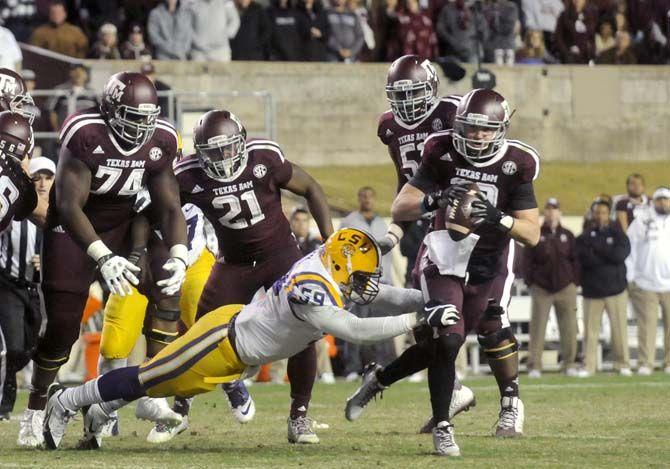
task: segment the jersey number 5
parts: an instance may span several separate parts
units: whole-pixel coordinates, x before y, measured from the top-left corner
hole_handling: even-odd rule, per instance
[[[225,227],[232,229],[243,229],[256,224],[265,219],[265,215],[263,213],[253,190],[251,190],[241,194],[239,197],[231,194],[220,196],[213,199],[212,203],[215,209],[224,209],[229,206],[229,211],[223,216],[219,218],[219,222]],[[251,213],[251,219],[248,221],[243,218],[233,220],[242,212],[241,201],[246,202]]]
[[[404,174],[408,181],[414,176],[417,170],[418,170],[421,152],[423,151],[424,145],[424,141],[417,144],[413,143],[408,143],[400,146],[399,149],[402,163],[402,167]],[[408,159],[408,154],[417,150],[419,154],[417,158],[413,159]]]
[[[19,195],[19,191],[9,177],[4,175],[0,177],[0,219],[4,219],[8,212],[11,205],[18,199]]]

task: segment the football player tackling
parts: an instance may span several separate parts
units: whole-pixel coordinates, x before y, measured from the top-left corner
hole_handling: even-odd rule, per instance
[[[295,355],[327,332],[348,341],[363,343],[381,340],[408,332],[418,325],[427,321],[435,326],[452,324],[455,317],[445,308],[424,313],[422,292],[379,285],[381,254],[375,241],[363,231],[345,228],[334,233],[321,248],[298,261],[266,291],[261,290],[250,304],[220,307],[201,317],[187,333],[161,351],[150,361],[140,366],[116,369],[79,387],[66,389],[57,384],[52,385],[44,425],[44,434],[47,447],[54,449],[60,445],[69,420],[81,408],[84,412],[84,443],[91,448],[98,448],[102,442],[99,433],[111,412],[142,396],[160,397],[174,395],[186,397],[213,390],[218,382],[240,379],[250,368]],[[374,304],[388,311],[423,311],[394,316],[361,319],[343,309],[344,300],[364,304]],[[178,420],[165,423],[179,424]]]

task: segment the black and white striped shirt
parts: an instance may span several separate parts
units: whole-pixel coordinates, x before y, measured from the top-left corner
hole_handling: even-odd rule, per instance
[[[8,228],[0,234],[0,271],[9,277],[20,280],[31,282],[39,281],[39,272],[36,272],[31,261],[32,257],[40,252],[40,246],[42,238],[42,233],[33,223],[27,220],[17,221],[13,220]]]

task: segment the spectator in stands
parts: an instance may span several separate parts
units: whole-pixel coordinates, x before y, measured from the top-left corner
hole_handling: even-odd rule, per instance
[[[357,379],[365,364],[374,361],[378,363],[388,363],[395,358],[395,351],[393,340],[389,339],[367,346],[345,342],[343,349],[345,373],[347,381],[352,381]],[[377,239],[381,239],[387,231],[388,226],[381,216],[375,212],[376,198],[376,191],[371,187],[367,186],[359,189],[358,194],[359,207],[357,211],[352,212],[341,220],[340,228],[347,227],[364,230]],[[392,264],[390,252],[382,257],[382,276],[380,282],[386,284],[392,284]],[[355,305],[350,311],[360,317],[371,317],[382,316],[387,313],[368,306]]]
[[[401,51],[399,29],[399,21],[397,9],[398,0],[379,0],[377,5],[373,2],[371,13],[373,28],[375,35],[376,50],[372,53],[375,61],[387,62],[391,62],[401,56]]]
[[[70,13],[78,13],[78,18],[80,24],[87,36],[92,37],[100,28],[104,23],[110,23],[118,27],[122,24],[124,15],[122,4],[123,0],[78,0],[75,2],[71,2]],[[78,11],[73,11],[72,7],[77,8],[78,6]]]
[[[118,39],[116,26],[110,23],[105,23],[100,28],[98,32],[98,40],[95,42],[89,55],[90,58],[98,59],[117,60],[121,59],[121,55],[118,46]]]
[[[180,4],[180,0],[165,0],[150,12],[147,27],[150,42],[154,45],[155,57],[160,60],[186,60],[192,47],[194,34],[193,26],[194,22],[192,10]]]
[[[4,26],[12,32],[18,42],[27,42],[31,34],[39,22],[36,5],[36,0],[14,0],[12,1],[5,1],[1,3],[0,12],[0,23],[4,23]]]
[[[98,106],[97,92],[88,86],[89,78],[89,74],[87,69],[84,65],[78,64],[72,67],[69,74],[69,80],[61,85],[57,85],[53,90],[58,90],[64,93],[53,97],[48,101],[47,106],[49,112],[51,128],[55,131],[59,131],[63,123],[68,116],[76,111],[91,107]]]
[[[371,60],[372,54],[376,46],[374,32],[370,25],[370,13],[367,8],[364,0],[347,0],[347,5],[350,11],[356,14],[361,25],[364,39],[364,46],[358,58],[361,61],[367,61]]]
[[[644,211],[650,205],[650,201],[645,192],[645,184],[643,175],[635,173],[628,176],[626,180],[627,195],[614,197],[614,201],[616,220],[625,233],[636,216],[638,212]]]
[[[269,56],[270,60],[287,61],[302,61],[304,48],[302,43],[298,21],[299,15],[291,0],[272,0],[267,11],[270,20],[271,30]]]
[[[626,259],[630,252],[630,245],[627,237],[610,219],[611,204],[600,198],[592,204],[593,226],[584,232],[575,240],[580,268],[580,276],[583,296],[585,369],[590,375],[596,372],[596,354],[603,310],[607,312],[610,320],[611,336],[611,345],[614,356],[615,368],[621,375],[630,376],[627,324]]]
[[[561,62],[572,64],[585,64],[595,59],[595,32],[597,20],[597,13],[595,9],[584,0],[570,0],[567,9],[562,12],[558,19],[555,34],[556,46]]]
[[[402,13],[398,14],[399,28],[399,35],[401,43],[401,51],[403,55],[410,54],[418,55],[423,58],[432,60],[439,55],[437,38],[432,21],[428,15],[420,9],[418,0],[404,0],[405,8],[401,9]]]
[[[230,42],[232,54],[232,60],[254,60],[259,61],[266,60],[271,32],[271,26],[267,15],[263,7],[257,2],[253,0],[235,0],[236,5],[240,19],[240,26],[236,35]]]
[[[310,253],[318,248],[322,242],[320,238],[313,236],[310,230],[310,213],[303,207],[296,207],[291,214],[290,221],[291,228],[300,248],[301,252],[305,255]]]
[[[489,0],[484,6],[483,12],[488,24],[489,35],[484,45],[485,53],[485,60],[500,65],[514,65],[516,42],[516,35],[519,28],[519,12],[516,4],[509,0]]]
[[[615,47],[602,52],[596,59],[596,63],[601,64],[630,65],[637,63],[637,58],[631,47],[631,39],[629,31],[618,31],[616,34],[615,43]]]
[[[597,56],[606,51],[615,47],[616,43],[615,37],[616,25],[615,27],[616,21],[612,18],[608,17],[601,20],[598,26],[598,31],[595,38],[596,55]]]
[[[670,374],[670,208],[670,187],[660,187],[653,193],[653,207],[646,208],[631,224],[628,231],[631,248],[631,253],[626,262],[629,285],[628,289],[637,319],[638,337],[638,375],[650,375],[654,368],[659,305],[662,313],[664,345],[663,366],[665,372]]]
[[[558,62],[546,49],[542,32],[538,30],[527,30],[524,39],[524,46],[516,52],[516,63],[521,64],[535,65],[544,64],[553,64]]]
[[[325,9],[321,0],[299,0],[298,5],[298,13],[299,23],[302,28],[301,34],[305,49],[303,56],[306,61],[327,61],[328,57],[328,21]]]
[[[154,65],[149,62],[141,64],[140,73],[141,73],[151,80],[159,94],[158,99],[158,104],[160,107],[160,116],[167,119],[173,123],[175,120],[175,116],[170,114],[170,98],[163,93],[171,90],[171,87],[167,84],[157,79]],[[172,112],[174,113],[176,104],[173,100]]]
[[[346,4],[346,0],[332,0],[333,7],[327,13],[330,34],[328,39],[329,61],[356,62],[364,44],[364,39],[363,30],[357,15],[348,8]]]
[[[565,7],[563,0],[522,0],[521,4],[522,11],[525,17],[525,26],[526,30],[537,30],[541,31],[544,37],[544,43],[547,49],[553,54],[554,50],[554,32],[555,32],[558,18],[563,11]]]
[[[572,232],[561,225],[561,217],[560,204],[556,198],[549,198],[544,206],[544,218],[539,242],[535,247],[524,249],[524,282],[529,286],[532,299],[532,309],[529,331],[530,337],[528,363],[529,377],[537,378],[541,376],[545,334],[550,311],[554,307],[560,334],[562,369],[568,376],[579,376],[575,363],[577,348],[577,322],[576,313],[577,289],[579,270],[574,236]]]
[[[442,43],[445,55],[454,57],[463,62],[475,63],[480,53],[480,46],[486,43],[489,34],[487,22],[483,14],[467,5],[464,0],[450,0],[444,7],[439,16],[436,27],[438,37]]]
[[[56,0],[49,5],[49,18],[48,23],[42,25],[34,30],[30,39],[30,43],[36,46],[44,48],[51,51],[78,58],[85,58],[89,49],[89,43],[88,39],[79,27],[67,22],[67,13],[65,5],[62,1]]]
[[[593,213],[591,207],[589,207],[584,215],[582,225],[582,231],[586,231],[593,227]],[[614,205],[614,200],[609,194],[601,193],[593,200],[592,204],[598,202],[603,202],[609,204],[612,208]]]
[[[8,29],[0,26],[0,43],[2,46],[0,49],[0,68],[7,68],[13,70],[19,70],[22,62],[22,52],[12,32]]]
[[[135,23],[130,26],[127,40],[122,44],[120,52],[121,54],[121,58],[125,60],[150,60],[152,57],[152,53],[144,38],[144,31],[141,25]]]
[[[194,35],[191,56],[192,60],[229,62],[231,58],[230,40],[237,34],[240,26],[240,18],[237,10],[232,0],[197,0],[193,6],[194,16]]]

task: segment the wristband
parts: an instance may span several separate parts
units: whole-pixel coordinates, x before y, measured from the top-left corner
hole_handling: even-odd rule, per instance
[[[113,254],[111,250],[106,246],[102,240],[98,239],[90,244],[85,252],[97,263],[102,257]]]
[[[182,244],[176,244],[170,248],[169,252],[171,257],[176,258],[182,261],[186,265],[188,265],[187,261],[188,257],[188,247]]]
[[[512,229],[514,222],[514,218],[511,216],[503,214],[503,215],[499,221],[498,224],[499,229],[506,233],[510,231]]]
[[[395,241],[393,243],[394,246],[400,241],[404,234],[403,230],[400,226],[393,222],[392,222],[387,230],[386,237]]]

